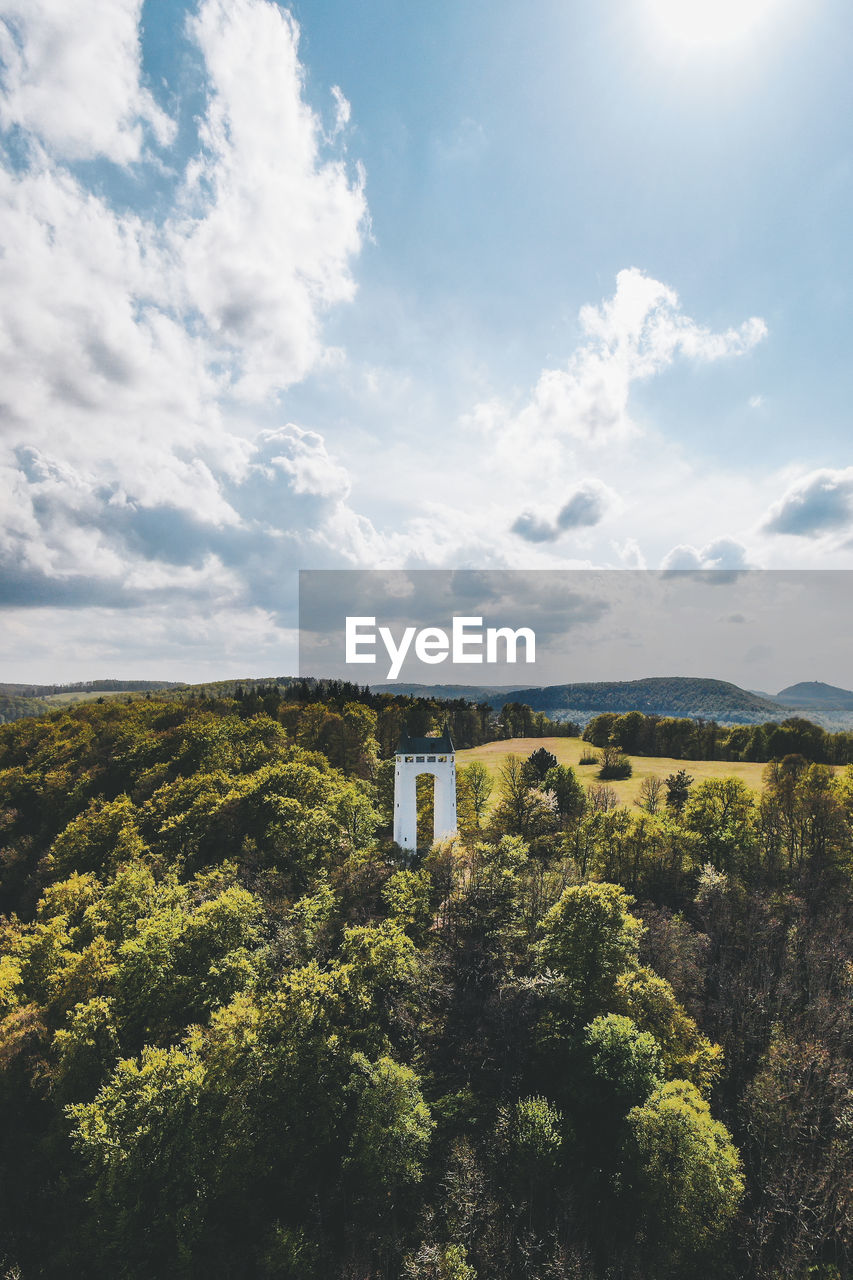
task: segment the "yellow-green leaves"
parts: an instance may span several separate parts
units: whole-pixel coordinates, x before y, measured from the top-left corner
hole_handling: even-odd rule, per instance
[[[630,1111],[628,1119],[632,1134],[631,1158],[636,1161],[634,1186],[639,1196],[643,1252],[658,1260],[656,1275],[698,1274],[697,1267],[712,1254],[736,1211],[744,1189],[740,1157],[725,1126],[711,1117],[709,1106],[690,1082],[675,1080],[658,1088],[646,1102]]]
[[[608,1007],[619,976],[637,966],[642,924],[629,910],[634,900],[618,885],[589,882],[575,886],[569,886],[543,919],[539,954],[542,965],[561,974],[569,1003],[577,1009],[581,1021],[585,1021],[584,1014],[593,1014]]]

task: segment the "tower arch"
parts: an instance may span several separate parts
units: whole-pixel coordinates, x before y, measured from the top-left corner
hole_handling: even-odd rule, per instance
[[[449,729],[445,726],[440,737],[411,737],[405,728],[395,751],[394,819],[394,840],[402,849],[415,850],[417,846],[417,805],[416,778],[422,774],[430,774],[435,778],[433,840],[437,841],[457,833],[455,748]]]

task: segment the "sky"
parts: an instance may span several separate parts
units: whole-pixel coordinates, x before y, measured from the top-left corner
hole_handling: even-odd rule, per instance
[[[198,680],[295,672],[298,569],[847,569],[853,567],[851,276],[853,24],[842,0],[536,0],[401,5],[390,0],[199,0],[0,0],[0,680],[46,682],[114,677]]]

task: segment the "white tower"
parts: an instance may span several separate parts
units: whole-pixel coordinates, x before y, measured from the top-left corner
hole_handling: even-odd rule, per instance
[[[394,823],[394,841],[404,849],[415,850],[417,846],[417,813],[416,780],[421,773],[435,776],[433,840],[437,841],[457,833],[455,750],[449,730],[446,725],[440,737],[413,738],[404,728],[395,754]]]

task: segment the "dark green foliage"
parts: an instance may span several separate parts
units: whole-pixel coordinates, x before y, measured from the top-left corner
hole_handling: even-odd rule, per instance
[[[586,803],[586,793],[572,767],[558,764],[549,768],[544,778],[543,789],[554,794],[558,815],[565,824],[582,816]]]
[[[543,710],[535,711],[524,701],[511,701],[503,704],[498,715],[498,723],[503,737],[510,738],[518,737],[527,738],[531,737],[564,736],[575,737],[580,735],[580,726],[564,719],[551,720]]]
[[[664,781],[666,792],[666,805],[677,813],[681,813],[686,805],[693,778],[684,770],[680,770],[667,776]]]
[[[534,786],[541,784],[544,780],[549,770],[556,766],[558,762],[556,757],[544,747],[540,747],[529,755],[524,766],[525,775],[529,785]]]
[[[480,831],[493,789],[492,777],[486,767],[481,761],[475,761],[468,765],[457,767],[457,818],[460,831],[464,833]]]

